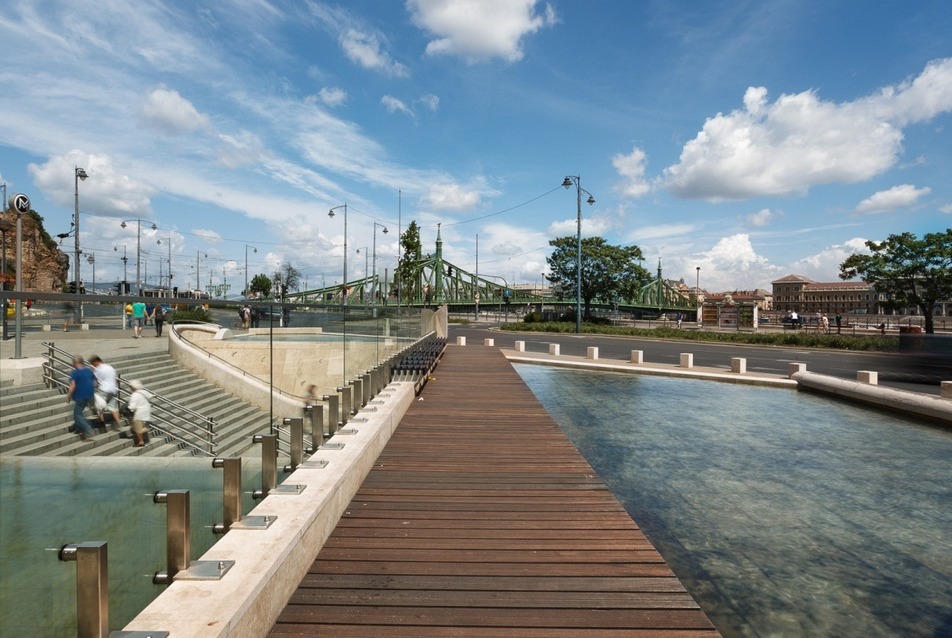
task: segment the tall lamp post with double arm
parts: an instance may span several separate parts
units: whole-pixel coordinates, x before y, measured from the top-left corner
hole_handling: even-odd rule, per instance
[[[128,221],[137,221],[137,241],[136,264],[136,292],[137,296],[142,296],[141,267],[141,219],[137,218],[138,219]],[[121,228],[127,228],[126,220],[121,221]],[[157,227],[154,222],[151,226],[151,230],[157,230]]]
[[[248,278],[248,247],[252,248],[254,253],[257,253],[258,251],[256,247],[245,244],[245,284],[243,294],[247,300],[249,294],[248,285],[249,287]]]
[[[343,271],[342,275],[343,279],[342,288],[342,301],[343,305],[347,305],[347,282],[348,284],[347,273],[347,205],[345,202],[344,204],[331,208],[328,214],[332,219],[335,215],[334,210],[343,209],[344,215],[344,232]]]
[[[79,198],[78,185],[80,181],[84,181],[89,177],[82,167],[74,167],[74,277],[75,293],[80,293],[81,289],[80,266],[80,259],[81,251],[80,247]],[[78,325],[82,320],[82,303],[81,301],[75,305],[75,316],[74,320]]]
[[[373,244],[373,257],[372,261],[373,267],[373,275],[371,291],[372,299],[372,303],[376,303],[377,292],[380,288],[374,285],[377,280],[377,266],[376,243],[376,233],[378,227],[382,228],[383,234],[388,234],[388,228],[383,224],[374,221]],[[385,290],[383,294],[387,294]]]
[[[577,259],[576,267],[577,271],[576,288],[576,333],[581,333],[582,262],[581,237],[581,195],[583,192],[589,195],[587,202],[590,206],[594,204],[595,200],[591,193],[584,189],[580,185],[580,176],[572,176],[570,175],[565,177],[562,186],[567,189],[575,184],[577,192]]]

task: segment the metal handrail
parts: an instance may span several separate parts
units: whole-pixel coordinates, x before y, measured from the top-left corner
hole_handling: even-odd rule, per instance
[[[153,400],[158,399],[159,405],[153,404],[153,408],[159,412],[153,415],[152,426],[164,435],[204,455],[214,456],[216,452],[215,447],[214,418],[203,415],[189,408],[158,394],[152,394]],[[48,387],[68,388],[68,382],[62,379],[68,378],[69,373],[62,369],[57,368],[56,363],[64,367],[71,366],[74,355],[49,342],[43,344],[47,349],[47,360],[43,363],[44,378]],[[202,443],[198,444],[188,438],[199,436],[191,429],[175,422],[165,415],[176,416],[181,412],[193,415],[205,424]],[[117,388],[117,397],[128,399],[131,393],[121,386],[121,376]]]
[[[197,343],[184,336],[180,331],[176,330],[176,322],[180,325],[213,325],[223,327],[219,323],[203,322],[192,320],[185,320],[178,322],[174,320],[170,324],[170,329],[174,330],[179,338],[200,351],[205,353],[208,357],[216,360],[234,370],[240,372],[242,376],[253,379],[265,385],[270,385],[269,381],[255,375],[251,374],[223,358],[218,356],[204,348]],[[282,396],[295,400],[303,402],[305,398],[285,392],[279,388],[272,387],[271,390],[276,392]]]

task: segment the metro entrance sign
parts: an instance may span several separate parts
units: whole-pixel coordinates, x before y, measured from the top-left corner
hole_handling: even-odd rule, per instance
[[[12,202],[12,208],[19,214],[24,214],[29,213],[31,204],[29,198],[23,194],[19,193],[13,195]]]

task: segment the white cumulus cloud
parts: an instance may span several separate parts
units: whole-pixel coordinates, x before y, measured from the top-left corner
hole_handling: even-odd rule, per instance
[[[617,154],[612,157],[612,164],[624,181],[617,184],[617,188],[625,197],[638,198],[648,193],[651,189],[649,182],[645,179],[646,161],[646,155],[642,149],[634,148],[629,155]]]
[[[406,77],[410,75],[409,70],[405,65],[393,59],[383,48],[380,37],[375,34],[369,34],[354,28],[349,28],[340,37],[340,44],[342,49],[347,57],[364,68],[382,73],[391,77]]]
[[[472,189],[467,189],[457,184],[437,184],[430,187],[429,191],[421,199],[421,205],[429,209],[448,212],[473,210],[480,202],[481,198],[479,191]]]
[[[176,91],[165,88],[159,88],[150,92],[140,109],[140,114],[145,122],[151,126],[164,132],[175,134],[187,133],[208,127],[209,123],[207,117],[199,113],[192,103],[183,97]]]
[[[929,63],[919,76],[866,97],[840,104],[822,100],[814,90],[782,96],[770,103],[764,87],[750,87],[744,97],[744,108],[709,118],[696,136],[684,146],[678,163],[663,170],[663,179],[672,193],[679,197],[717,201],[742,199],[760,196],[782,196],[805,193],[812,186],[834,182],[853,183],[870,179],[896,164],[901,151],[902,127],[929,119],[952,110],[952,57]]]
[[[855,253],[869,254],[869,250],[865,245],[866,239],[860,238],[852,238],[841,244],[830,245],[816,254],[805,257],[794,262],[790,266],[790,273],[800,274],[822,282],[831,282],[838,281],[839,266],[846,258]]]
[[[76,149],[61,156],[51,158],[43,164],[30,164],[28,168],[36,186],[48,194],[57,205],[73,209],[75,192],[75,167],[84,168],[88,177],[80,188],[80,209],[110,216],[147,217],[151,216],[151,198],[156,192],[152,186],[121,173],[108,155],[86,154]]]
[[[413,23],[436,37],[427,44],[426,51],[427,55],[455,55],[474,62],[500,58],[508,62],[516,62],[524,56],[522,45],[524,37],[556,23],[558,19],[553,8],[547,3],[540,8],[538,0],[409,0],[408,5]]]
[[[756,227],[764,227],[776,216],[768,207],[747,216],[746,220],[749,225]]]
[[[401,100],[395,97],[388,95],[386,95],[381,98],[381,104],[391,113],[399,112],[412,117],[414,116],[413,111]]]
[[[928,195],[932,190],[928,187],[918,188],[909,184],[901,184],[887,190],[877,192],[860,202],[854,212],[866,214],[889,212],[915,204],[922,197]]]
[[[327,106],[334,107],[342,105],[347,100],[347,94],[345,90],[337,87],[322,87],[317,95],[321,102]]]

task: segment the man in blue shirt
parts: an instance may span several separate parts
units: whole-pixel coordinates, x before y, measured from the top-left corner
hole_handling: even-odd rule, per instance
[[[70,382],[67,394],[67,403],[71,400],[74,402],[73,414],[75,430],[84,441],[92,437],[94,429],[84,414],[86,408],[93,404],[95,388],[95,376],[92,370],[86,367],[81,356],[73,360],[73,370],[70,375]]]

